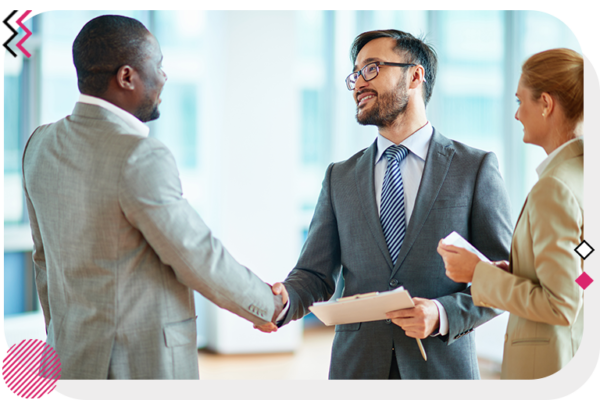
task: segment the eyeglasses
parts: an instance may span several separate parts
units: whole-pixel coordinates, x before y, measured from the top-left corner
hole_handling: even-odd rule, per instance
[[[406,63],[400,63],[382,62],[376,61],[378,62],[373,62],[366,65],[359,71],[353,73],[349,75],[346,79],[346,85],[349,90],[354,90],[356,82],[358,77],[362,75],[365,81],[369,81],[373,79],[378,76],[379,70],[379,66],[385,65],[386,66],[391,66],[406,67],[415,66],[418,64]]]

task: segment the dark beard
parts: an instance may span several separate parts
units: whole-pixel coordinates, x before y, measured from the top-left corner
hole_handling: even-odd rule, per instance
[[[376,104],[372,106],[370,110],[360,113],[357,107],[356,118],[357,122],[362,125],[373,125],[382,128],[389,127],[396,121],[397,117],[405,112],[408,104],[408,94],[405,86],[403,80],[400,81],[395,89],[377,96],[376,100]]]
[[[144,83],[145,89],[145,97],[143,102],[136,111],[134,115],[142,122],[147,122],[155,120],[159,118],[160,114],[158,107],[157,100],[152,99],[149,93],[154,93],[157,89],[156,82],[152,79],[149,78],[147,73],[141,68],[139,74]]]
[[[135,115],[141,122],[146,122],[155,120],[159,118],[160,114],[158,109],[158,105],[153,102],[148,96],[144,101],[144,102],[136,112]]]

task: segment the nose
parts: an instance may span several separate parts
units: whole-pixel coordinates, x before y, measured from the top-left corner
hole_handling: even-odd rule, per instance
[[[356,93],[360,91],[366,87],[370,85],[369,84],[368,82],[364,80],[364,78],[361,73],[361,75],[359,75],[355,83],[354,93],[355,99],[356,97]]]
[[[355,88],[363,87],[368,85],[368,83],[364,78],[362,74],[362,72],[358,77],[355,84]]]
[[[519,111],[518,110],[516,111],[514,116],[517,121],[519,121],[518,115]]]

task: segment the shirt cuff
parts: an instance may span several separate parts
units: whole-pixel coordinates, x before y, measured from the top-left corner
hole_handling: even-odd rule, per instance
[[[285,319],[286,316],[289,309],[289,301],[288,301],[278,316],[276,320],[277,323]]]
[[[439,326],[438,333],[431,335],[432,336],[436,336],[440,335],[442,336],[447,335],[449,330],[448,323],[448,319],[447,314],[444,307],[439,301],[435,300],[432,301],[437,305],[439,316]]]

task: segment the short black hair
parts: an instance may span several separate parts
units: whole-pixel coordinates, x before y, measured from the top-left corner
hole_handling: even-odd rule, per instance
[[[425,78],[423,94],[425,106],[429,102],[435,82],[437,67],[437,56],[434,48],[430,45],[424,42],[424,39],[417,38],[409,33],[393,29],[380,30],[364,32],[357,36],[352,45],[350,55],[353,66],[360,51],[370,41],[380,38],[391,38],[396,40],[395,50],[399,53],[404,53],[408,56],[405,62],[423,65],[425,72]]]
[[[78,86],[81,93],[92,95],[100,95],[108,89],[109,81],[123,65],[129,65],[135,68],[139,68],[146,53],[144,44],[149,33],[146,27],[139,21],[128,17],[116,15],[104,15],[93,19],[86,23],[74,40],[72,51],[74,64],[77,72]]]

